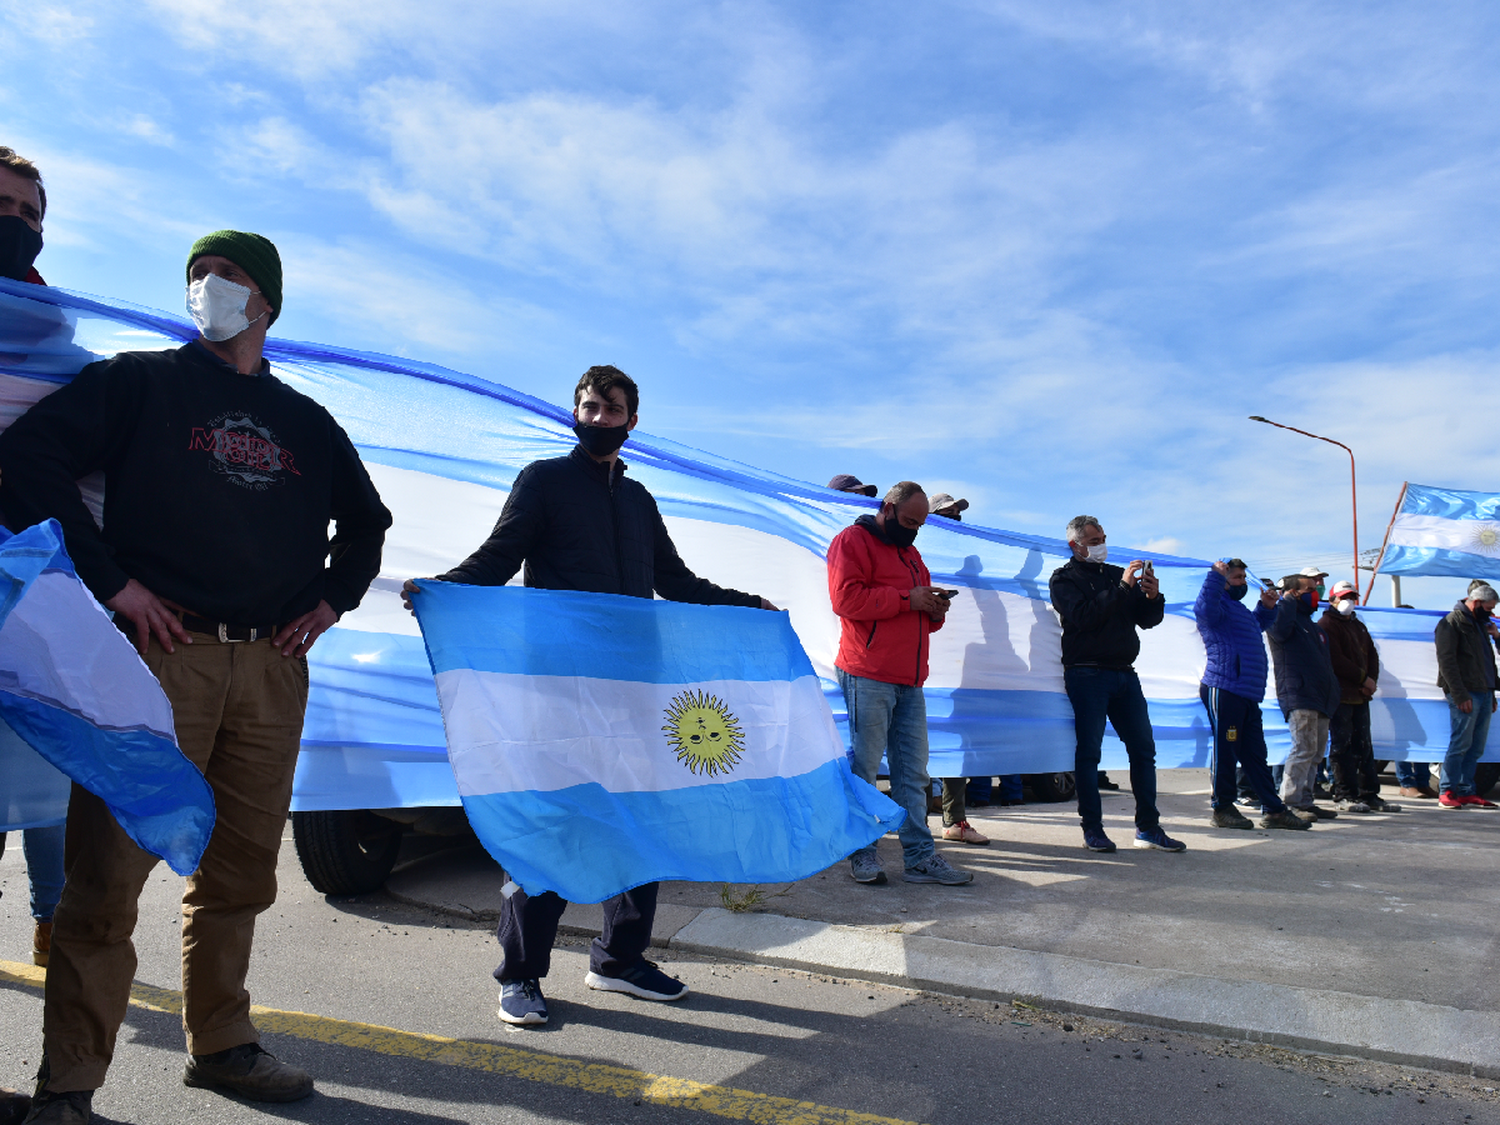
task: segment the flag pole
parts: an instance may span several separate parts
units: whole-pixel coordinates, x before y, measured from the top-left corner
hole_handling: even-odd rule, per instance
[[[1388,543],[1395,519],[1401,510],[1409,483],[1403,481],[1403,486],[1383,539],[1380,553],[1373,568],[1369,583],[1366,589],[1365,595],[1362,599],[1362,604],[1368,604],[1375,580],[1378,575],[1384,552]]]
[[[1340,441],[1291,426],[1275,422],[1262,416],[1249,416],[1249,420],[1271,425],[1335,445],[1342,449],[1349,455],[1351,464],[1351,507],[1353,542],[1353,578],[1356,594],[1358,589],[1359,558],[1357,512],[1357,487],[1354,455],[1352,449]]]

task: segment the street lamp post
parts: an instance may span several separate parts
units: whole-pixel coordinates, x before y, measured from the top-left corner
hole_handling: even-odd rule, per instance
[[[1250,416],[1250,420],[1284,429],[1335,445],[1344,450],[1350,456],[1351,476],[1351,508],[1353,527],[1353,560],[1354,564],[1353,583],[1358,597],[1359,579],[1357,508],[1357,494],[1354,456],[1352,450],[1341,442],[1294,427],[1275,422],[1261,416]]]

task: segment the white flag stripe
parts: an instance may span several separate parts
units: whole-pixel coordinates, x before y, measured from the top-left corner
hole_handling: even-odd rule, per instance
[[[6,655],[0,678],[9,692],[69,711],[106,730],[145,729],[176,743],[171,707],[163,693],[141,693],[140,685],[148,673],[130,645],[118,643],[115,626],[74,575],[45,570],[0,626],[0,650]],[[67,659],[58,659],[58,651],[66,651]]]
[[[1484,519],[1455,519],[1439,516],[1403,514],[1397,516],[1391,530],[1390,541],[1392,545],[1455,551],[1478,555],[1488,558],[1500,558],[1500,522]]]
[[[723,784],[727,781],[788,777],[802,774],[844,755],[818,680],[810,675],[794,681],[749,682],[720,681],[689,685],[669,685],[558,676],[534,676],[455,669],[436,676],[450,753],[460,793],[466,796],[525,791],[552,792],[592,780],[612,792],[649,792]],[[689,690],[707,692],[723,702],[746,736],[740,762],[726,773],[691,772],[669,742],[667,710],[678,695]],[[778,714],[790,715],[784,726],[775,720]]]

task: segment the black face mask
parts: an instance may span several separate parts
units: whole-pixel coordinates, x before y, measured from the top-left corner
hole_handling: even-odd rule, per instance
[[[16,281],[24,281],[43,245],[42,233],[34,230],[19,216],[0,216],[0,275]]]
[[[912,547],[917,536],[918,530],[904,527],[898,521],[894,514],[882,520],[882,530],[887,540],[899,548]]]
[[[1492,617],[1491,611],[1481,606],[1476,606],[1473,611],[1475,618],[1481,622],[1488,620]]]
[[[1229,597],[1235,600],[1243,600],[1247,595],[1249,588],[1247,583],[1242,585],[1229,585],[1226,592]]]
[[[626,426],[610,427],[587,426],[580,423],[573,426],[573,431],[586,452],[595,457],[604,457],[614,453],[620,449],[629,435],[629,430]]]

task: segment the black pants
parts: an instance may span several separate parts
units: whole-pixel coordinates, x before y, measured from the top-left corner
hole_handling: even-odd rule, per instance
[[[1367,703],[1353,704],[1341,702],[1330,722],[1331,760],[1335,798],[1357,800],[1378,796],[1380,787],[1375,769],[1371,733],[1370,707]]]
[[[1209,716],[1214,739],[1210,762],[1212,782],[1211,809],[1230,808],[1234,803],[1237,785],[1236,763],[1241,767],[1242,782],[1261,803],[1263,812],[1269,814],[1281,811],[1285,807],[1276,791],[1267,762],[1267,752],[1259,703],[1223,689],[1200,685],[1200,695]]]
[[[503,902],[497,932],[504,958],[492,975],[502,982],[546,977],[559,923],[568,903],[552,891],[532,898],[519,890]],[[618,976],[641,962],[649,945],[660,883],[652,882],[633,889],[603,902],[603,933],[591,943],[590,970],[606,976]]]

